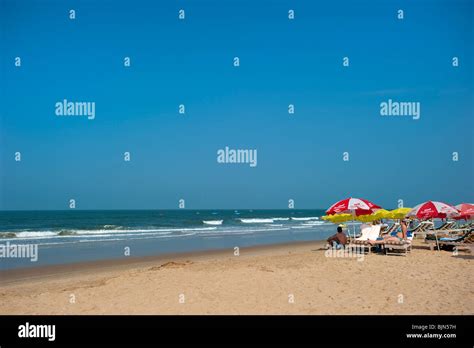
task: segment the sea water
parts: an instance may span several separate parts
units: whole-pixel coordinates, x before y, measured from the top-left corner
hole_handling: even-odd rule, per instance
[[[158,255],[173,253],[223,249],[228,248],[232,253],[235,247],[243,248],[252,246],[300,241],[324,240],[336,230],[335,225],[321,221],[320,217],[324,215],[324,210],[181,210],[155,210],[89,211],[79,210],[57,211],[0,211],[0,244],[19,245],[37,245],[38,253],[36,263],[27,258],[0,258],[0,269],[89,261]]]

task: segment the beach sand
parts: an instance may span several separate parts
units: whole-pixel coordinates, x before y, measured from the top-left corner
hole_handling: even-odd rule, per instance
[[[326,258],[322,242],[312,242],[248,248],[240,250],[240,256],[234,256],[234,250],[229,250],[107,262],[44,267],[37,269],[5,271],[0,274],[0,314],[470,314],[474,314],[474,258],[469,252],[460,252],[458,256],[446,251],[431,251],[425,247],[415,248],[407,257],[369,254],[361,262],[354,258]]]

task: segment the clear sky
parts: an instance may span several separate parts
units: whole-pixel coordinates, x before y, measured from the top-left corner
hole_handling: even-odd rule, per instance
[[[429,199],[453,203],[474,201],[473,109],[474,104],[473,41],[474,2],[469,0],[423,1],[298,1],[294,0],[242,1],[195,0],[181,1],[27,1],[0,0],[0,118],[0,209],[67,209],[69,199],[76,199],[78,209],[178,208],[178,199],[184,198],[187,208],[287,208],[289,199],[294,199],[296,208],[326,208],[336,201],[349,196],[365,198],[390,209],[401,198],[408,207]],[[258,166],[217,163],[217,150],[227,146],[236,149],[258,149]],[[380,103],[389,99],[421,103],[421,118],[380,116]],[[55,103],[63,100],[96,102],[96,118],[55,116]],[[178,9],[185,9],[186,20],[178,20]],[[185,104],[186,115],[178,114],[178,104]],[[295,20],[288,20],[288,9],[295,9]],[[288,115],[288,104],[295,104],[295,115]],[[350,67],[342,67],[342,57],[349,57]],[[397,19],[397,9],[404,9],[404,20]],[[131,152],[131,162],[122,160],[125,151]],[[123,58],[131,57],[131,67],[124,67]],[[76,20],[69,19],[69,9],[76,10]],[[452,67],[452,57],[459,57],[459,67]],[[232,65],[235,56],[240,58],[240,68]],[[21,152],[21,162],[14,161],[16,151]],[[15,57],[21,57],[21,67],[15,67]],[[349,161],[343,161],[343,152],[349,152]],[[458,152],[459,161],[453,161],[453,152]]]

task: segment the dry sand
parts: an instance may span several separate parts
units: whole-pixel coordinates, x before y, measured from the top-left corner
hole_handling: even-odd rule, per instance
[[[6,272],[0,273],[0,314],[470,314],[474,314],[474,277],[473,272],[474,258],[470,253],[462,252],[457,256],[445,251],[438,252],[416,247],[407,257],[369,254],[361,262],[354,258],[326,258],[321,243],[313,242],[241,249],[240,256],[233,256],[233,250],[143,259],[123,262],[86,264],[72,266],[50,267],[34,270]]]

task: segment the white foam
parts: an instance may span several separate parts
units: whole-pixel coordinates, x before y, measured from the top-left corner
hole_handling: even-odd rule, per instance
[[[285,218],[275,217],[277,218],[271,218],[275,221],[287,221],[291,218]]]
[[[14,232],[17,237],[9,238],[1,238],[0,241],[24,239],[35,239],[39,240],[41,239],[64,238],[76,238],[87,235],[91,237],[127,236],[138,235],[155,235],[170,234],[174,232],[186,232],[211,231],[216,229],[218,227],[203,227],[199,228],[173,228],[151,229],[119,229],[113,230],[109,229],[91,230],[69,230],[70,234],[60,235],[61,231],[32,231]]]
[[[303,223],[303,225],[311,225],[313,226],[318,225],[322,225],[326,223],[323,221],[314,221],[310,220],[310,221]]]
[[[262,219],[256,218],[254,219],[241,219],[239,220],[243,223],[273,223],[273,219]]]
[[[41,237],[56,236],[57,234],[56,232],[48,231],[27,231],[23,232],[17,232],[15,233],[18,238],[30,238]]]
[[[140,229],[118,230],[73,230],[78,235],[101,234],[108,234],[112,233],[119,234],[128,234],[132,233],[136,234],[141,233],[145,233],[156,234],[164,232],[171,232],[192,231],[213,230],[217,227],[204,227],[200,228],[173,228],[151,229]]]
[[[222,225],[223,221],[224,220],[203,220],[204,225],[205,224],[212,225]]]
[[[319,220],[319,217],[303,217],[299,218],[295,217],[293,217],[290,219],[297,221],[306,221],[315,220]]]
[[[122,228],[121,226],[117,225],[104,225],[103,228],[106,229],[113,229]]]

